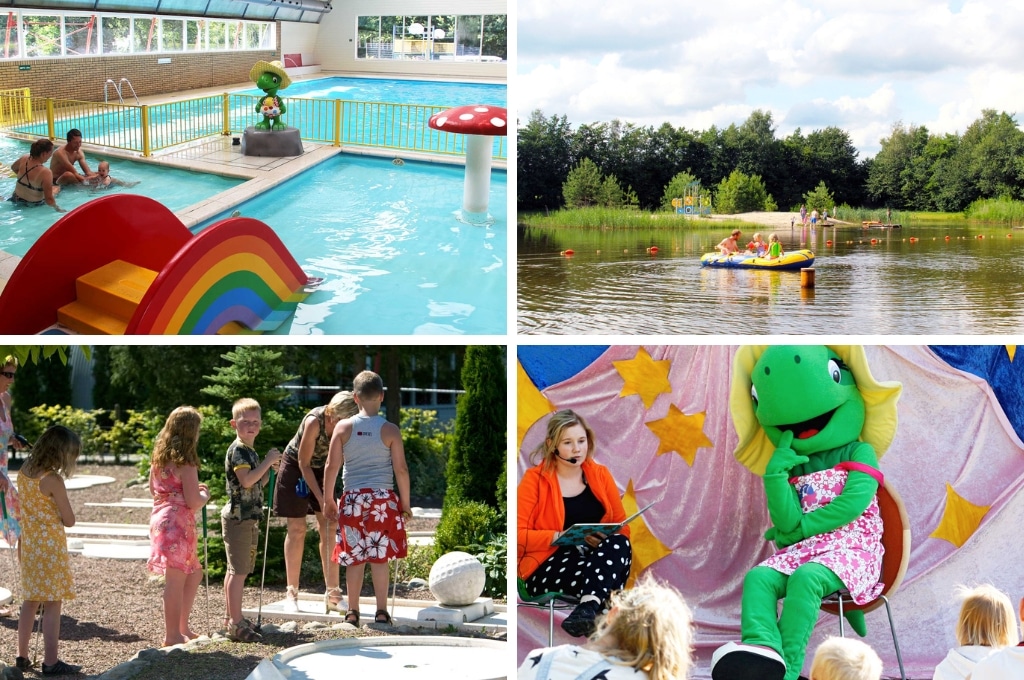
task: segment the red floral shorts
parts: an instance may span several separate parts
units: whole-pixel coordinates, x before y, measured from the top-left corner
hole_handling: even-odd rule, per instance
[[[367,563],[384,563],[392,559],[405,557],[407,553],[407,537],[399,499],[393,490],[364,488],[345,492],[339,500],[339,530],[332,560],[343,566],[349,566]]]

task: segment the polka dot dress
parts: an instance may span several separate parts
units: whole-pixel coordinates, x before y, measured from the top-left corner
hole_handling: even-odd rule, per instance
[[[591,594],[603,603],[607,601],[611,592],[622,589],[628,577],[632,559],[630,539],[621,534],[613,534],[605,539],[597,548],[570,546],[560,548],[539,566],[525,581],[527,593],[533,598],[548,592],[558,592],[578,598]]]

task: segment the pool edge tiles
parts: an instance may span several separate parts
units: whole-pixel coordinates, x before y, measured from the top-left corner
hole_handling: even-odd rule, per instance
[[[315,166],[340,154],[342,149],[325,145],[316,145],[312,149],[304,152],[302,156],[291,157],[288,162],[248,180],[237,186],[219,193],[175,213],[190,230],[251,199],[293,178]],[[214,167],[215,164],[202,162],[202,168]]]

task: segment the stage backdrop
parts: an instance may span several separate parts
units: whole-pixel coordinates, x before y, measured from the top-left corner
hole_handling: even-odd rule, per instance
[[[588,420],[596,435],[596,460],[610,468],[621,490],[627,513],[652,501],[658,502],[632,525],[635,573],[646,570],[678,587],[695,612],[697,678],[708,678],[710,653],[726,641],[739,639],[741,585],[744,574],[773,551],[761,535],[770,526],[761,481],[732,457],[738,439],[727,406],[734,346],[519,346],[518,399],[519,479],[528,465],[528,455],[544,438],[547,414],[561,408],[573,408]],[[909,678],[931,678],[935,666],[955,643],[954,628],[959,607],[953,595],[956,584],[990,583],[1008,593],[1015,604],[1024,596],[1024,494],[1019,493],[1024,480],[1024,356],[1015,358],[1015,346],[868,346],[866,352],[875,379],[903,383],[896,437],[879,466],[905,502],[912,530],[912,546],[906,578],[892,599],[895,624]],[[518,662],[532,649],[547,645],[547,611],[518,607]],[[868,642],[880,653],[888,676],[899,674],[884,607],[868,614]],[[811,642],[812,649],[828,634],[838,634],[838,619],[823,613]],[[574,642],[557,625],[565,615],[557,612],[555,644]]]

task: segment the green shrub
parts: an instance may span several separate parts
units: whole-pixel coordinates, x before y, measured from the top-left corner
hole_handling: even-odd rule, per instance
[[[504,597],[507,592],[507,534],[501,533],[499,534],[491,534],[486,542],[482,544],[472,544],[462,547],[461,549],[477,558],[484,567],[486,577],[484,593],[491,597]]]
[[[489,506],[477,501],[458,501],[447,505],[443,510],[441,519],[436,531],[434,541],[435,559],[451,551],[460,550],[469,545],[486,543],[490,534],[494,531],[498,515],[497,511]]]
[[[102,453],[105,449],[101,430],[97,423],[97,411],[86,411],[68,406],[52,406],[43,405],[30,408],[31,422],[19,427],[31,441],[35,441],[45,430],[54,425],[62,425],[71,429],[79,435],[82,448],[81,452],[83,456],[90,456]]]
[[[436,420],[436,410],[402,409],[401,432],[410,475],[411,497],[418,499],[429,499],[439,503],[444,497],[447,487],[445,475],[451,434],[451,424],[440,425]]]
[[[410,544],[408,547],[407,557],[403,559],[400,576],[402,581],[406,582],[413,578],[419,578],[429,582],[429,574],[435,560],[435,554],[433,546],[426,545]]]

